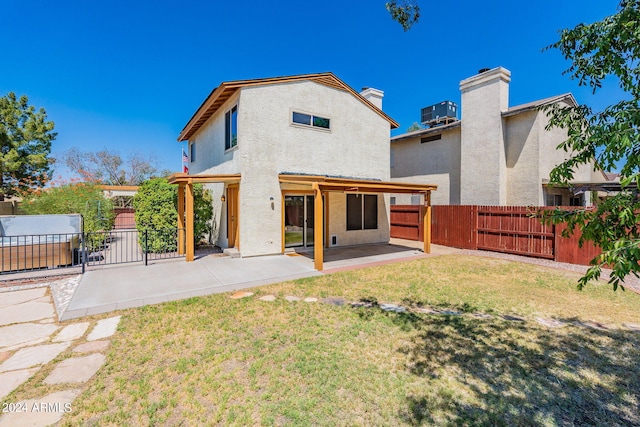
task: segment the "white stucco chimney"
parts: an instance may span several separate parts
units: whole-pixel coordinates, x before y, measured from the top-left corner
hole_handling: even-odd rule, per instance
[[[384,96],[384,92],[380,90],[373,88],[363,88],[360,94],[366,99],[381,110],[382,110],[382,99]]]
[[[507,176],[502,112],[508,110],[509,96],[510,71],[501,66],[490,70],[483,69],[480,73],[460,82],[462,119],[461,132],[461,204],[488,205],[505,205],[507,201]]]

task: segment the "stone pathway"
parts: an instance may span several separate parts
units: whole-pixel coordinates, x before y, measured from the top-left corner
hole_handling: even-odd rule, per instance
[[[376,308],[386,312],[405,313],[414,313],[443,316],[468,316],[480,319],[487,319],[498,318],[510,322],[524,323],[528,321],[526,318],[511,314],[506,314],[494,315],[476,312],[470,313],[449,309],[429,307],[404,306],[391,303],[379,303],[375,301],[364,300],[349,302],[341,297],[329,297],[320,299],[315,297],[303,297],[291,295],[285,295],[282,299],[288,302],[294,303],[298,302],[313,303],[318,302],[335,306],[343,306],[348,305],[353,308]],[[565,327],[569,325],[602,331],[621,330],[640,332],[640,324],[623,323],[621,326],[607,325],[593,321],[577,321],[569,322],[551,318],[536,317],[534,320],[539,324],[552,329]],[[232,299],[240,299],[253,297],[255,293],[247,292],[236,292],[228,296]],[[268,302],[273,302],[279,299],[277,296],[269,294],[264,296],[257,295],[256,298],[261,301]]]
[[[110,344],[109,339],[116,331],[121,316],[112,317],[92,322],[87,321],[61,324],[57,321],[52,299],[58,308],[64,310],[77,286],[80,278],[72,278],[50,283],[52,295],[47,294],[47,286],[0,293],[0,400],[3,404],[0,413],[0,426],[47,426],[57,423],[65,414],[73,411],[73,401],[82,392],[84,384],[97,373],[106,360],[105,352]],[[30,393],[32,398],[20,401],[10,398],[12,393],[43,369],[51,372],[42,380],[42,384],[55,386],[58,391],[46,394],[47,388],[43,391]]]

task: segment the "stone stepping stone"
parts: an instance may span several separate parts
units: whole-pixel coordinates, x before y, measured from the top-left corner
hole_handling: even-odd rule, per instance
[[[600,322],[588,321],[583,322],[581,321],[574,321],[573,324],[577,326],[584,327],[596,330],[605,331],[607,331],[611,329],[606,325],[599,323]]]
[[[47,384],[80,383],[83,383],[89,380],[100,368],[104,364],[106,357],[100,353],[95,353],[87,356],[71,358],[64,360],[57,365],[50,374],[43,382]]]
[[[0,365],[0,372],[4,372],[9,371],[27,368],[48,363],[69,347],[70,343],[61,343],[37,346],[20,349],[12,356]]]
[[[54,318],[46,318],[48,319],[44,319],[37,322],[41,324],[47,324],[56,322]]]
[[[442,313],[440,312],[442,311],[424,307],[420,307],[414,309],[416,312],[426,314],[434,314],[438,315]]]
[[[272,295],[266,295],[264,296],[259,298],[259,300],[268,302],[272,302],[276,300],[276,296]]]
[[[45,296],[47,288],[43,287],[39,288],[25,290],[8,292],[2,293],[2,298],[0,298],[0,308],[11,306],[24,303],[24,302],[36,300]]]
[[[520,322],[524,322],[527,321],[523,318],[518,316],[510,315],[501,315],[500,317],[505,320],[509,321]]]
[[[90,323],[88,322],[81,322],[83,323],[72,324],[67,326],[59,332],[57,336],[53,338],[52,342],[57,342],[72,341],[81,337],[82,337],[88,328]]]
[[[346,303],[345,299],[340,297],[330,297],[321,299],[320,298],[320,302],[331,305],[338,306],[344,306]]]
[[[2,399],[10,393],[36,373],[41,367],[32,368],[8,372],[0,374],[0,399]]]
[[[350,303],[350,305],[354,308],[371,308],[378,305],[377,302],[368,301],[364,301],[360,300],[362,301],[358,301]]]
[[[459,316],[463,314],[462,312],[454,310],[450,310],[446,309],[448,310],[440,310],[440,314],[443,315],[455,316]]]
[[[539,323],[545,326],[552,328],[557,328],[567,326],[568,323],[564,322],[554,319],[549,319],[537,317],[535,320]]]
[[[247,298],[252,296],[255,295],[251,292],[239,291],[241,292],[236,292],[232,294],[229,298],[234,299],[236,299]]]
[[[7,359],[11,356],[11,352],[9,351],[2,351],[4,352],[0,352],[0,363]]]
[[[26,323],[0,327],[0,348],[6,347],[6,349],[14,349],[43,342],[49,339],[50,335],[59,329],[58,325],[29,323]]]
[[[632,331],[639,332],[640,332],[640,324],[624,323],[623,322],[622,326]]]
[[[33,426],[47,426],[55,424],[61,420],[64,414],[73,410],[72,403],[81,392],[79,389],[73,389],[52,393],[40,398],[20,401],[15,403],[20,407],[26,409],[26,412],[12,412],[4,413],[0,419],[0,427]]]
[[[97,323],[87,338],[87,341],[93,341],[105,338],[112,336],[115,332],[119,323],[121,316],[117,316],[111,318],[103,319],[97,322]]]
[[[392,304],[380,304],[379,307],[382,310],[387,312],[391,312],[402,313],[406,312],[406,308],[404,307]]]
[[[21,323],[30,322],[53,317],[55,316],[53,305],[51,302],[26,301],[27,302],[5,307],[0,310],[0,325],[8,325],[16,323]]]
[[[293,302],[301,301],[303,299],[301,298],[296,296],[292,296],[288,295],[289,296],[285,296],[284,298],[286,301]]]
[[[307,303],[311,303],[319,301],[317,300],[319,299],[312,297],[308,297],[303,300],[303,301]]]
[[[493,317],[492,315],[484,313],[472,313],[471,315],[474,317],[482,319],[492,319]]]
[[[93,341],[78,345],[73,350],[73,352],[80,353],[89,353],[100,352],[105,350],[109,347],[110,341],[106,340],[104,341]]]

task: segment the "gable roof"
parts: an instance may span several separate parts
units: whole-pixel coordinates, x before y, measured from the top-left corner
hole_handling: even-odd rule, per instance
[[[571,93],[563,94],[511,107],[501,113],[501,117],[507,117],[519,114],[527,111],[534,110],[542,106],[559,102],[564,101],[574,106],[578,105],[575,99]],[[462,120],[457,120],[457,121],[444,125],[438,126],[431,128],[420,129],[416,131],[401,134],[391,138],[391,142],[392,142],[435,134],[458,127],[462,126]]]
[[[215,114],[218,110],[236,91],[245,87],[250,87],[304,81],[311,81],[340,90],[350,93],[360,101],[390,123],[391,128],[396,128],[400,125],[369,101],[353,89],[330,72],[320,73],[257,79],[223,82],[211,92],[185,126],[178,137],[178,141],[184,141],[189,139],[211,116]]]
[[[502,116],[506,117],[518,114],[527,111],[532,110],[544,105],[553,104],[558,102],[565,101],[574,106],[577,106],[577,102],[571,93],[563,94],[547,98],[531,102],[508,108],[506,111],[502,112]]]

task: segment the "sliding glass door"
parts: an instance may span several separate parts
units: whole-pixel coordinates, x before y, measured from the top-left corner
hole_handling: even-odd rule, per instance
[[[287,195],[285,198],[285,247],[312,247],[314,243],[314,199],[313,195]]]

